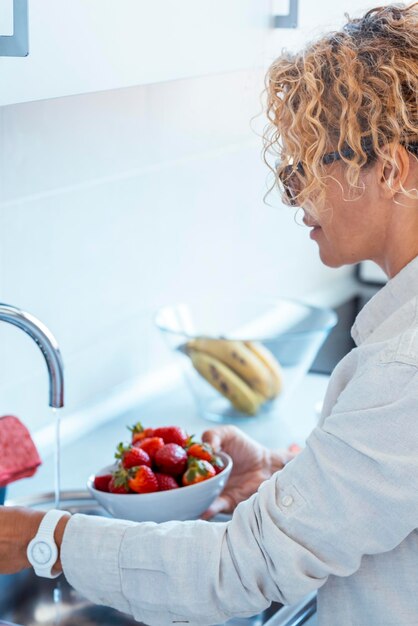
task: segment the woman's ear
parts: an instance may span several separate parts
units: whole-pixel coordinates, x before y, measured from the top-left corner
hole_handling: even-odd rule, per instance
[[[392,143],[383,149],[390,160],[379,160],[378,174],[381,193],[388,199],[392,198],[404,188],[410,169],[410,156],[405,147],[399,144],[394,148]]]

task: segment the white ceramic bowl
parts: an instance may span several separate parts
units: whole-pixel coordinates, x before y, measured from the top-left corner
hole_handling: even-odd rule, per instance
[[[117,518],[141,522],[146,521],[163,522],[173,520],[186,520],[197,519],[210,505],[223,489],[231,472],[233,464],[231,457],[220,451],[219,455],[223,459],[226,465],[223,471],[211,478],[196,484],[171,490],[141,494],[116,494],[99,491],[93,487],[94,475],[90,476],[87,483],[87,488],[95,499],[110,513]],[[113,463],[100,470],[97,475],[110,474],[115,467]]]

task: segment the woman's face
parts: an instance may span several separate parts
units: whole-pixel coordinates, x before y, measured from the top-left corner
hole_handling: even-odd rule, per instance
[[[338,267],[342,265],[356,263],[362,260],[369,259],[379,262],[384,252],[387,239],[390,234],[390,223],[389,204],[381,197],[379,185],[376,184],[377,168],[373,166],[360,176],[359,185],[364,183],[365,189],[356,190],[352,200],[349,200],[348,185],[343,175],[343,169],[344,165],[339,162],[328,166],[326,184],[326,201],[323,209],[315,212],[315,216],[309,214],[308,210],[304,208],[304,223],[311,228],[310,237],[318,244],[320,257],[324,264],[331,267]]]

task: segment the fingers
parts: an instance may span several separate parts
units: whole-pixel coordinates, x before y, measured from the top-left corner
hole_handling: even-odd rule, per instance
[[[293,443],[286,449],[288,450],[283,451],[282,450],[285,464],[287,463],[296,457],[302,450],[302,448],[297,444]]]
[[[237,436],[242,435],[242,431],[234,426],[230,425],[226,425],[217,427],[204,431],[202,435],[202,440],[212,446],[213,449],[217,452],[227,444],[231,439],[235,439]]]
[[[221,446],[221,437],[219,433],[218,434],[217,429],[206,430],[202,435],[202,441],[208,444],[212,447],[215,452],[218,452]]]
[[[227,496],[219,496],[205,512],[201,515],[201,519],[208,520],[220,513],[230,513],[233,509],[233,505],[231,499]]]

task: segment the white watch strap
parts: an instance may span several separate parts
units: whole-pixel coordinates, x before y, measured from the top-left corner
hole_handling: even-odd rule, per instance
[[[64,515],[68,515],[67,511],[55,509],[50,509],[43,518],[39,526],[36,536],[38,538],[41,534],[53,540],[54,532],[57,525],[59,521]]]
[[[62,517],[68,515],[67,511],[52,509],[46,513],[39,526],[37,533],[28,546],[28,557],[34,568],[36,575],[49,578],[55,578],[59,576],[59,574],[52,574],[52,568],[56,561],[58,553],[54,538],[54,534],[57,524]],[[53,554],[56,555],[52,563],[45,564],[45,566],[34,564],[30,554],[31,549],[33,544],[42,541],[46,543],[50,546],[54,547]]]

